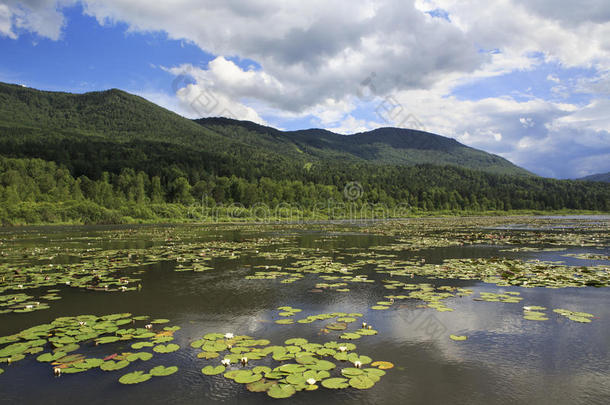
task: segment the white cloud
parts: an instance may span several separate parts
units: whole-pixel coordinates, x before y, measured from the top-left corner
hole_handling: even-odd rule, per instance
[[[60,39],[65,20],[61,8],[75,2],[71,0],[58,1],[52,0],[3,0],[4,4],[0,4],[0,33],[14,39],[17,39],[17,32],[24,30],[32,32],[44,37],[54,40]]]
[[[521,117],[523,118],[519,118],[519,122],[521,123],[524,128],[530,128],[534,126],[535,125],[533,120],[531,119],[533,118],[529,118]]]
[[[105,25],[124,21],[132,32],[165,31],[171,39],[188,41],[217,56],[207,67],[195,67],[187,64],[165,68],[179,79],[186,73],[195,81],[176,85],[177,101],[173,102],[152,91],[149,96],[189,117],[223,115],[264,123],[264,118],[313,118],[323,126],[344,133],[389,125],[382,120],[364,120],[356,113],[363,107],[375,109],[386,97],[394,97],[406,111],[429,130],[499,154],[541,174],[566,177],[598,167],[610,170],[602,158],[609,153],[610,105],[610,3],[606,0],[586,0],[586,4],[565,0],[471,0],[383,0],[315,0],[291,3],[284,0],[182,0],[178,2],[133,0],[83,0],[84,11]],[[572,83],[560,80],[558,74],[548,74],[552,99],[544,100],[529,91],[467,101],[451,94],[456,87],[516,71],[533,71],[546,61],[562,67],[585,67],[598,74]],[[29,0],[25,1],[5,0],[0,7],[0,35],[14,38],[25,29],[54,40],[59,39],[64,22],[61,8],[75,1]],[[569,100],[576,91],[593,97],[582,105]],[[447,11],[450,21],[424,13],[436,9]],[[253,60],[261,68],[243,68],[233,60]],[[374,86],[362,82],[374,72]],[[363,91],[378,98],[362,98]]]
[[[324,128],[333,132],[346,135],[369,131],[375,128],[378,128],[384,126],[383,123],[358,119],[351,115],[347,115],[344,119],[341,120],[338,126]]]
[[[8,5],[4,4],[0,4],[0,35],[7,36],[12,39],[16,39],[17,38],[16,34],[12,30],[12,12]]]

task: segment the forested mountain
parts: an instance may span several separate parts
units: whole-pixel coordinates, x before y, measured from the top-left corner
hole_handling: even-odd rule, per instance
[[[285,203],[298,205],[300,209],[346,201],[343,191],[346,184],[356,181],[361,190],[353,204],[407,205],[418,211],[446,210],[573,209],[610,210],[610,184],[546,179],[532,175],[501,158],[464,146],[451,139],[418,131],[384,128],[367,133],[345,136],[322,130],[284,132],[252,123],[218,118],[191,121],[141,98],[118,90],[80,94],[49,92],[0,83],[0,222],[9,222],[99,221],[115,222],[125,217],[146,219],[179,217],[185,211],[175,207],[203,201],[208,207],[238,203],[247,207],[259,204],[275,205]],[[68,214],[56,208],[62,204],[69,204]]]
[[[310,156],[311,160],[322,159],[344,160],[351,162],[366,161],[378,164],[388,164],[409,165],[430,163],[440,165],[454,165],[496,173],[530,175],[527,171],[498,156],[468,147],[453,139],[417,130],[396,128],[381,128],[371,131],[347,136],[320,129],[314,129],[283,132],[276,129],[245,121],[240,121],[224,118],[203,118],[195,121],[203,126],[227,137],[252,146],[263,146],[296,157]]]
[[[606,172],[608,173],[603,173],[595,174],[583,177],[577,180],[590,181],[605,182],[610,183],[610,172]]]

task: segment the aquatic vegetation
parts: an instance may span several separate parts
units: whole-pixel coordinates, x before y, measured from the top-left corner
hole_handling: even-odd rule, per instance
[[[223,377],[245,385],[251,392],[266,392],[271,398],[287,398],[299,391],[309,391],[318,389],[318,383],[328,389],[342,389],[350,387],[358,389],[370,389],[386,373],[382,370],[394,367],[392,363],[380,361],[374,363],[370,357],[356,353],[354,344],[333,341],[322,343],[314,343],[302,338],[291,338],[286,340],[283,346],[270,345],[271,341],[243,335],[227,337],[225,335],[212,333],[202,337],[219,348],[224,347],[220,352],[227,352],[221,365],[207,365],[201,370],[204,375],[213,376],[223,374]],[[275,366],[261,365],[250,365],[250,362],[241,363],[241,369],[231,365],[239,364],[238,359],[244,357],[255,361],[277,362]],[[351,362],[354,367],[340,367],[337,362]],[[370,364],[377,368],[361,368],[365,364]],[[285,306],[279,310],[286,310]],[[336,374],[350,378],[340,377]]]
[[[478,259],[453,259],[447,260],[441,265],[434,265],[426,264],[418,266],[408,266],[400,270],[391,270],[392,276],[409,276],[413,274],[433,278],[471,280],[476,279],[502,286],[543,287],[553,288],[594,286],[599,287],[610,285],[610,268],[606,266],[568,266],[555,263],[536,261],[526,261],[510,259],[480,258]]]
[[[0,337],[0,362],[16,362],[36,354],[36,360],[41,363],[50,363],[55,374],[69,374],[78,373],[97,368],[110,372],[126,368],[133,362],[150,360],[154,355],[147,351],[118,353],[111,348],[107,349],[108,355],[103,358],[87,357],[86,352],[91,345],[103,347],[127,343],[134,340],[149,339],[149,341],[138,342],[131,345],[133,349],[152,347],[158,335],[154,333],[148,333],[147,329],[137,326],[138,322],[144,322],[146,318],[140,317],[134,317],[128,313],[120,313],[101,316],[89,315],[83,315],[72,317],[60,317],[49,323],[35,326],[12,335]],[[171,334],[177,328],[170,328],[162,333]],[[131,377],[126,377],[125,381],[131,381]]]
[[[189,343],[201,364],[200,378],[239,384],[251,392],[265,393],[272,398],[287,398],[314,390],[331,395],[329,390],[347,390],[352,393],[373,387],[395,365],[357,351],[363,344],[376,341],[373,335],[386,333],[381,319],[404,316],[438,316],[442,321],[472,305],[490,312],[520,302],[523,306],[523,330],[536,328],[532,321],[562,320],[576,322],[571,328],[596,328],[593,314],[526,304],[519,291],[532,303],[556,302],[536,299],[532,291],[524,292],[519,287],[607,287],[610,269],[602,263],[594,266],[567,266],[558,262],[513,259],[517,257],[536,257],[539,252],[560,252],[573,245],[604,247],[610,240],[604,229],[591,229],[588,235],[553,233],[484,229],[474,221],[459,229],[431,220],[424,225],[408,226],[379,224],[353,229],[338,225],[324,225],[317,228],[340,236],[311,238],[305,247],[297,247],[294,239],[305,226],[218,227],[217,234],[205,229],[206,240],[196,239],[201,230],[175,227],[123,230],[103,234],[99,239],[84,239],[85,243],[106,241],[110,237],[125,241],[146,240],[135,249],[111,250],[94,246],[70,248],[68,253],[52,248],[38,251],[30,247],[1,247],[9,256],[0,256],[0,315],[27,319],[27,313],[47,309],[75,288],[86,294],[134,292],[149,278],[140,275],[157,263],[157,269],[180,272],[169,276],[182,278],[185,284],[225,278],[230,272],[240,295],[251,286],[257,291],[294,288],[314,300],[314,294],[324,294],[318,302],[350,312],[306,313],[300,309],[271,302],[272,319],[260,319],[261,324],[284,336],[289,327],[296,336],[274,345],[269,341],[226,331],[207,334]],[[114,314],[102,317],[88,315],[62,318],[0,339],[0,378],[11,378],[11,364],[32,358],[56,377],[98,369],[110,373],[103,376],[124,384],[135,384],[178,372],[178,367],[149,365],[151,359],[169,361],[181,347],[173,342],[178,326],[170,326],[168,319],[126,314]],[[483,245],[499,258],[447,259],[426,249],[465,245]],[[366,249],[357,244],[344,247],[342,232],[368,233],[378,244]],[[440,336],[469,351],[468,331],[457,325],[453,331],[445,330]],[[319,338],[302,339],[297,332],[310,323]],[[604,254],[584,253],[564,256],[590,260],[604,260]],[[226,240],[224,230],[240,231]],[[276,237],[278,228],[290,236]],[[327,241],[340,241],[334,246]]]
[[[575,322],[584,323],[590,323],[594,315],[592,314],[581,312],[572,311],[564,309],[554,309],[553,312],[557,313]]]
[[[178,371],[178,367],[174,366],[166,367],[161,365],[150,369],[149,374],[156,377],[167,376],[171,375],[177,372]]]
[[[224,365],[214,366],[209,365],[205,367],[201,370],[203,374],[208,375],[216,375],[221,374],[225,372],[226,368]]]
[[[546,308],[537,306],[523,306],[523,318],[527,320],[538,321],[546,321],[550,319],[546,317],[546,312],[540,312],[546,310]]]
[[[480,298],[474,298],[475,301],[500,302],[509,303],[517,303],[522,302],[523,298],[518,296],[521,294],[518,292],[510,291],[508,292],[500,293],[480,292]]]
[[[161,344],[154,347],[153,350],[154,351],[158,353],[171,353],[176,351],[180,349],[180,346],[176,344],[171,344],[165,345]]]
[[[120,384],[135,384],[147,381],[152,378],[152,374],[146,374],[142,371],[137,371],[130,373],[126,374],[119,379]]]
[[[565,254],[562,256],[567,257],[571,257],[583,260],[593,260],[606,261],[610,261],[610,256],[608,255],[597,254],[589,253],[580,253],[578,254]]]

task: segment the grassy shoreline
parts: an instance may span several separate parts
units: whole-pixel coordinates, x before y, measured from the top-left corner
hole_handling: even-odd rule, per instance
[[[610,215],[610,212],[566,209],[558,210],[489,210],[482,211],[466,210],[447,210],[425,211],[418,209],[371,211],[345,206],[343,210],[293,210],[289,212],[253,211],[253,209],[243,208],[238,209],[226,207],[205,208],[175,204],[164,204],[139,206],[129,205],[113,210],[80,202],[71,202],[67,203],[23,203],[8,210],[0,206],[0,226],[7,227],[60,225],[117,225],[140,224],[203,224],[226,223],[295,223],[313,221],[329,221],[338,220],[349,221],[384,220],[408,218],[459,217],[558,216],[581,215]]]

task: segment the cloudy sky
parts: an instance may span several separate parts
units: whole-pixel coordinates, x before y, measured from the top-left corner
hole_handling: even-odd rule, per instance
[[[567,179],[610,170],[610,2],[606,0],[382,0],[246,0],[106,0],[102,1],[0,0],[0,80],[42,89],[78,92],[118,88],[137,94],[188,117],[222,115],[259,122],[284,129],[320,127],[347,134],[387,125],[424,129],[500,155],[540,175]]]

